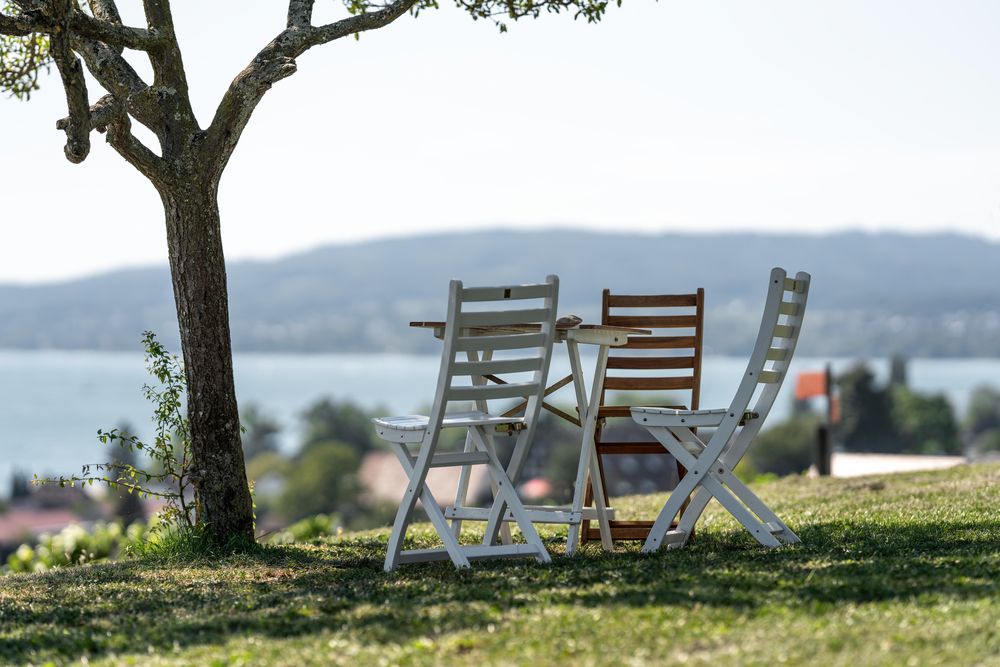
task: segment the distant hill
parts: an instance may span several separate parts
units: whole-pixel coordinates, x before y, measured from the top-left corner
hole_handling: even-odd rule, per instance
[[[673,293],[705,287],[707,303],[706,348],[716,354],[747,354],[759,320],[767,271],[774,265],[811,272],[815,281],[800,350],[802,354],[862,356],[902,352],[915,356],[1000,356],[1000,244],[966,236],[845,233],[817,236],[758,234],[678,234],[644,235],[555,230],[533,232],[498,230],[459,234],[438,234],[323,247],[274,261],[229,264],[233,345],[240,351],[347,352],[436,352],[434,340],[405,326],[409,320],[443,318],[447,281],[458,276],[470,285],[539,280],[551,272],[561,276],[560,312],[596,318],[603,287],[626,293]],[[175,349],[177,339],[173,301],[166,267],[116,271],[65,283],[30,286],[0,285],[0,348],[137,349],[141,330],[154,329]]]

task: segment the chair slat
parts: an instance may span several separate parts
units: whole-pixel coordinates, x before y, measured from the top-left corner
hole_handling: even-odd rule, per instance
[[[782,301],[779,306],[779,314],[794,316],[798,315],[801,311],[801,305],[796,303]]]
[[[533,333],[531,334],[518,334],[510,335],[457,337],[454,348],[459,351],[477,350],[481,351],[492,350],[504,350],[542,347],[547,339],[543,333]]]
[[[695,360],[694,356],[676,357],[629,357],[613,356],[608,359],[607,364],[607,368],[612,369],[685,369],[694,368]]]
[[[692,376],[677,376],[675,377],[605,377],[604,388],[610,390],[635,390],[676,389],[692,389],[694,380]]]
[[[806,282],[793,279],[794,278],[786,278],[783,286],[785,291],[790,291],[798,293],[804,293],[806,288]]]
[[[695,307],[697,303],[697,294],[671,295],[609,295],[606,302],[609,307]]]
[[[481,376],[508,373],[534,371],[540,369],[543,361],[543,357],[531,357],[527,358],[503,359],[486,361],[466,362],[456,362],[453,366],[453,374],[461,376]]]
[[[538,391],[539,383],[535,382],[525,382],[523,383],[511,383],[500,385],[465,386],[449,388],[446,393],[447,399],[464,401],[487,400],[520,397],[526,397]]]
[[[648,316],[614,316],[608,315],[606,324],[613,326],[648,328],[692,328],[696,326],[698,318],[694,315]]]
[[[546,308],[474,312],[464,312],[460,314],[458,320],[461,327],[470,327],[537,323],[547,321],[550,317],[550,310]]]
[[[779,338],[796,338],[796,327],[791,325],[776,325],[774,328],[774,337]]]
[[[782,377],[782,373],[775,371],[761,371],[758,375],[758,382],[764,384],[776,384],[780,382]]]
[[[636,336],[630,338],[628,344],[616,349],[683,349],[696,347],[696,336],[668,336],[664,337],[646,336]]]
[[[555,291],[551,285],[543,284],[506,286],[494,287],[482,287],[462,288],[461,293],[461,300],[465,302],[496,301],[543,298],[553,295]]]
[[[788,359],[789,355],[789,350],[786,348],[775,348],[771,347],[768,351],[766,355],[766,360],[782,361]]]

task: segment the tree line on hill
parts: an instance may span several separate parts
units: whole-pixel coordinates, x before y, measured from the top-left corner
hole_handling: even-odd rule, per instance
[[[800,356],[887,356],[897,351],[912,356],[1000,356],[1000,294],[992,287],[1000,283],[1000,244],[965,236],[842,233],[822,236],[745,234],[605,234],[575,230],[533,232],[500,230],[461,234],[443,234],[330,246],[268,262],[231,262],[229,274],[233,344],[237,351],[292,352],[438,352],[433,340],[406,327],[409,321],[442,318],[447,280],[458,277],[471,284],[526,282],[554,272],[561,276],[560,311],[593,320],[598,317],[602,288],[624,293],[676,293],[706,288],[706,353],[743,355],[753,346],[767,270],[776,265],[809,271],[814,276],[806,334],[800,339]],[[143,330],[160,331],[166,346],[176,349],[177,329],[169,277],[164,267],[118,271],[58,284],[26,286],[0,285],[0,348],[35,348],[134,350],[134,337]],[[493,249],[501,236],[506,249],[500,261]],[[412,258],[431,256],[442,260],[415,264]]]

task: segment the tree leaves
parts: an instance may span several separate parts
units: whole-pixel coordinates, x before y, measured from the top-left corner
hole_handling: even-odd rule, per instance
[[[30,99],[31,93],[39,88],[39,77],[42,72],[48,72],[52,62],[49,52],[49,40],[47,36],[39,34],[30,34],[23,36],[0,35],[0,92],[8,93],[17,99],[26,100]],[[10,2],[0,0],[0,11],[8,15],[14,14],[16,10]]]

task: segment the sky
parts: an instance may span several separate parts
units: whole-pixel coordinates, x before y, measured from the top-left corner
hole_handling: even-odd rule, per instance
[[[220,202],[227,259],[270,258],[329,243],[448,230],[557,227],[651,232],[741,230],[819,233],[843,229],[963,232],[1000,240],[1000,3],[990,0],[701,1],[625,0],[595,26],[555,14],[513,24],[506,34],[451,7],[403,18],[385,29],[313,49],[299,59],[299,72],[270,90],[248,127],[221,183]],[[64,135],[53,128],[66,106],[55,74],[28,103],[0,98],[0,282],[56,281],[125,266],[166,263],[161,203],[152,187],[95,134],[92,155],[80,166],[62,158]],[[199,121],[206,127],[228,82],[283,27],[286,2],[255,0],[174,1],[174,12]],[[142,25],[138,0],[118,0],[127,23]],[[339,2],[318,0],[317,20],[336,18]]]

